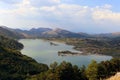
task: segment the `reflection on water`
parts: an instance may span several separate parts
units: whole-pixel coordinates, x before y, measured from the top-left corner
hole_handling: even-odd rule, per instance
[[[21,52],[23,53],[21,54],[24,54],[33,58],[39,62],[40,63],[44,63],[49,65],[51,63],[55,62],[55,61],[59,63],[63,61],[71,62],[73,64],[80,66],[84,65],[88,65],[90,62],[90,61],[94,59],[95,60],[98,62],[111,59],[112,58],[111,56],[97,55],[78,55],[74,56],[76,55],[72,56],[74,55],[64,56],[58,56],[58,51],[68,51],[66,50],[73,52],[77,52],[81,53],[80,52],[73,49],[73,46],[67,45],[63,43],[57,42],[52,42],[52,43],[49,41],[38,39],[22,39],[18,42],[20,42],[24,44],[24,48]]]

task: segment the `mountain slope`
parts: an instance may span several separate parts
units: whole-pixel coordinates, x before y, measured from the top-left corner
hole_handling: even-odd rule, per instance
[[[120,37],[120,32],[114,32],[112,33],[108,33],[96,34],[92,35],[95,37],[106,37],[111,38]]]
[[[20,43],[12,39],[7,38],[3,36],[0,36],[0,80],[24,80],[27,76],[28,75],[33,75],[47,70],[49,68],[46,65],[37,63],[34,59],[31,58],[21,54],[20,51],[23,47],[24,46]]]
[[[51,37],[55,37],[66,38],[64,37],[71,38],[75,38],[86,37],[83,35],[79,34],[65,30],[57,28],[58,29],[56,29],[42,33],[42,36]]]
[[[7,37],[19,39],[20,38],[25,38],[24,35],[20,34],[21,33],[15,32],[15,31],[11,29],[6,27],[0,26],[0,35],[7,36]]]
[[[25,37],[33,37],[38,38],[36,37],[41,37],[41,34],[44,32],[52,30],[53,29],[47,28],[39,28],[35,29],[37,28],[33,28],[29,30],[28,30],[15,29],[15,31],[26,35],[28,35]]]
[[[23,33],[28,35],[32,37],[41,38],[42,37],[42,38],[50,38],[50,37],[53,37],[53,38],[64,38],[67,37],[67,38],[83,38],[83,37],[86,37],[86,35],[85,34],[80,34],[80,33],[74,33],[75,32],[67,31],[67,30],[59,29],[58,27],[57,29],[50,29],[50,28],[37,28],[37,29],[33,28],[29,30],[20,30],[20,29],[16,29],[15,31],[19,32],[19,33]],[[87,35],[87,36],[89,36]]]

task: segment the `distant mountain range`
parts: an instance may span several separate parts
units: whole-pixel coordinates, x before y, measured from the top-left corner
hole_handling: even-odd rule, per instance
[[[108,33],[96,34],[92,35],[95,37],[106,37],[111,38],[120,37],[120,32],[114,32],[112,33]]]
[[[4,35],[9,37],[18,38],[52,38],[50,37],[55,38],[66,38],[64,37],[71,38],[81,38],[88,37],[88,34],[82,33],[77,33],[66,30],[61,29],[59,28],[55,29],[45,28],[33,28],[29,30],[14,29],[9,28],[4,26],[0,26],[0,35]]]
[[[0,26],[0,35],[1,35],[5,36],[19,39],[20,38],[83,38],[98,37],[96,38],[103,37],[101,38],[108,37],[109,38],[120,37],[120,32],[113,33],[99,34],[94,34],[90,35],[92,34],[83,33],[81,32],[77,33],[62,29],[58,28],[57,29],[45,28],[33,28],[29,30],[15,29],[9,28],[4,26]]]
[[[35,29],[37,28],[33,28],[29,30],[24,30],[16,29],[15,31],[20,33],[27,34],[29,36],[33,37],[37,37],[42,38],[40,37],[45,38],[49,38],[53,37],[58,38],[62,38],[66,37],[73,38],[79,38],[86,37],[89,35],[84,35],[81,33],[82,34],[73,32],[66,30],[64,30],[59,28],[55,29],[45,28],[39,28]]]

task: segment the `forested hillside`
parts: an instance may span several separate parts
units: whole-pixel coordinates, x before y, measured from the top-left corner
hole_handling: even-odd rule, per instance
[[[74,65],[71,64],[71,63],[63,61],[61,64],[59,64],[56,62],[52,63],[50,66],[49,70],[45,72],[43,72],[37,75],[31,76],[30,76],[25,80],[104,80],[111,76],[112,75],[117,74],[115,73],[120,71],[120,59],[115,58],[117,59],[112,59],[109,61],[103,61],[99,63],[97,63],[97,62],[93,60],[87,67],[84,66],[79,68],[78,66]]]
[[[43,64],[40,64],[38,63],[33,59],[24,55],[22,55],[20,51],[23,47],[23,45],[12,39],[7,38],[2,36],[0,36],[0,80],[23,80],[29,75],[33,75],[47,70],[48,69],[47,65]]]
[[[1,28],[0,35],[0,80],[97,80],[106,79],[113,75],[117,72],[120,72],[120,59],[118,58],[111,59],[110,61],[103,61],[99,63],[93,60],[88,66],[79,67],[68,62],[63,61],[63,62],[59,64],[56,62],[51,64],[50,67],[48,67],[49,65],[38,63],[33,59],[25,55],[21,54],[20,50],[23,49],[24,46],[16,40],[13,40],[21,38],[20,36],[16,35],[16,38],[11,32],[9,33],[9,29],[6,33],[3,28]],[[78,50],[82,51],[85,53],[90,53],[88,52],[95,54],[104,54],[109,55],[115,57],[119,57],[120,55],[120,37],[112,38],[101,38],[96,37],[92,38],[48,38],[46,39],[51,40],[62,41],[66,43],[67,44],[76,46],[74,48]],[[67,32],[63,35],[68,35],[68,32]],[[59,35],[61,31],[61,30],[59,31],[58,29]],[[7,32],[8,34],[6,34]],[[13,37],[14,39],[12,39]]]

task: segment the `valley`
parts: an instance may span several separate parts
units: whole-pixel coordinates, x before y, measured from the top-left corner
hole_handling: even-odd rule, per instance
[[[119,57],[120,55],[120,35],[116,33],[112,33],[108,35],[108,33],[106,34],[98,34],[94,35],[96,34],[91,35],[93,34],[81,33],[77,33],[66,30],[61,29],[57,28],[59,29],[42,28],[33,28],[29,30],[12,29],[11,29],[7,27],[2,27],[1,25],[0,29],[1,27],[1,34],[11,38],[24,39],[22,38],[31,39],[41,39],[53,41],[64,42],[66,44],[74,46],[73,48],[79,51],[82,51],[84,55],[85,54],[89,53],[92,54],[96,54],[107,55],[115,57]]]
[[[53,30],[54,29],[43,28],[33,29],[26,31],[18,29],[13,29],[6,27],[0,27],[0,63],[0,79],[3,80],[55,80],[62,80],[66,79],[73,80],[81,80],[79,79],[86,80],[90,80],[88,79],[94,80],[92,79],[97,80],[109,78],[110,76],[115,74],[115,73],[120,71],[120,44],[120,38],[117,33],[117,36],[111,36],[106,37],[106,35],[98,36],[93,35],[84,33],[76,33],[69,31],[61,29],[57,29]],[[93,73],[92,78],[91,76],[91,72]],[[64,75],[66,74],[70,74],[68,76]],[[78,53],[82,53],[79,56]]]
[[[120,80],[120,0],[0,0],[0,80]]]

